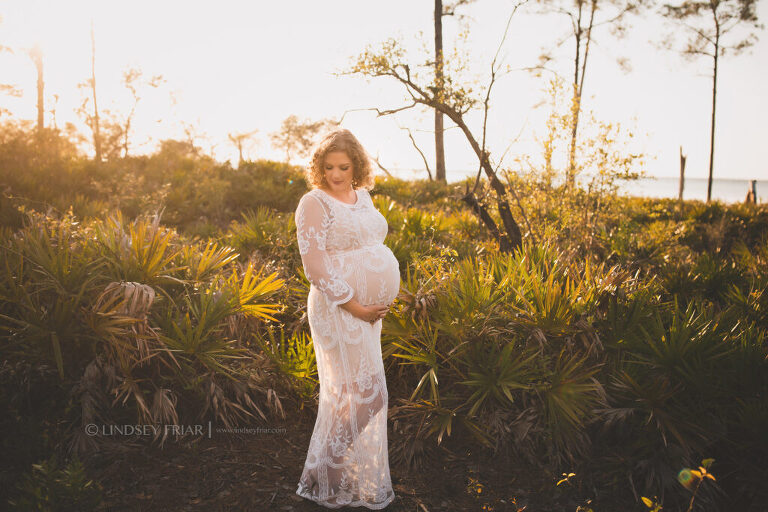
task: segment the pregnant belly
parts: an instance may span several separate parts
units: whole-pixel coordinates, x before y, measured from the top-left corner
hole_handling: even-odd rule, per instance
[[[342,263],[345,273],[348,277],[347,281],[354,288],[355,296],[362,305],[378,304],[390,304],[398,295],[400,287],[400,278],[399,263],[390,249],[382,243],[365,249],[346,254]]]

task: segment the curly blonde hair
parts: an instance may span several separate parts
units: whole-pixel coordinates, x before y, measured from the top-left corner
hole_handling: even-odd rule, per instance
[[[306,171],[306,179],[312,188],[319,188],[328,185],[325,178],[324,166],[326,155],[331,152],[340,151],[345,153],[352,162],[353,168],[353,188],[364,188],[369,190],[373,188],[374,182],[370,158],[361,144],[349,130],[343,129],[335,129],[326,135],[315,148],[312,153],[309,166]]]

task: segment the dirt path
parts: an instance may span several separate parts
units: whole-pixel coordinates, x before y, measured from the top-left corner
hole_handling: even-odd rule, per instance
[[[256,511],[310,511],[329,510],[295,494],[305,459],[314,420],[307,414],[299,416],[298,421],[272,425],[276,429],[284,428],[286,433],[246,434],[213,433],[211,438],[204,437],[191,441],[166,441],[164,448],[126,442],[115,442],[112,448],[91,455],[84,460],[90,477],[97,479],[103,485],[105,499],[99,510],[112,512],[171,511],[241,512]],[[498,460],[481,465],[468,459],[433,461],[421,470],[409,472],[394,465],[390,468],[396,499],[384,510],[433,512],[446,511],[468,511],[545,510],[549,508],[522,508],[530,499],[523,490],[515,489],[514,478]],[[368,510],[362,507],[345,507],[341,510]],[[512,496],[518,502],[517,506],[512,505]]]

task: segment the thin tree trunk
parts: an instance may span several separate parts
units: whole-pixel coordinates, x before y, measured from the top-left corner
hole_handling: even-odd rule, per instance
[[[597,7],[597,0],[592,0],[589,24],[586,30],[586,39],[584,56],[584,60],[581,64],[581,74],[579,74],[580,63],[581,27],[582,8],[583,2],[579,2],[578,26],[576,34],[576,55],[574,64],[574,95],[572,101],[572,116],[573,116],[569,157],[568,187],[572,187],[575,183],[576,163],[577,132],[580,118],[581,102],[584,80],[589,52],[591,39],[591,32],[594,22],[594,17]]]
[[[714,144],[715,142],[715,125],[716,103],[717,78],[720,29],[718,24],[716,31],[714,54],[713,86],[712,95],[711,131],[710,138],[710,149],[709,170],[707,196],[707,203],[709,203],[711,199],[713,179]]]
[[[576,105],[579,100],[579,92],[578,88],[579,80],[581,39],[581,24],[583,0],[578,0],[578,16],[576,21],[575,44],[574,70],[572,104],[571,105],[572,125],[571,142],[569,152],[569,163],[566,178],[566,188],[569,189],[573,186],[575,169],[575,147],[577,120],[577,112],[580,107]]]
[[[682,146],[680,146],[680,174],[679,187],[678,210],[678,218],[682,218],[683,209],[684,205],[683,200],[685,168],[686,162],[686,157],[682,151]]]
[[[91,83],[94,106],[93,133],[94,140],[95,158],[96,162],[101,162],[101,142],[99,122],[99,116],[97,104],[95,65],[95,37],[93,20],[91,20],[91,31],[92,53],[92,72]]]
[[[42,50],[37,46],[33,49],[33,58],[37,72],[37,133],[38,137],[42,137],[44,126],[44,78],[42,54]]]
[[[134,93],[134,103],[129,114],[127,116],[125,125],[123,131],[123,158],[127,158],[129,149],[129,136],[133,117],[135,113],[136,108],[138,101]]]
[[[435,0],[434,22],[435,28],[435,76],[436,94],[442,95],[444,86],[443,73],[443,53],[442,30],[442,21],[443,11],[442,0]],[[435,147],[436,169],[435,174],[436,180],[446,182],[445,158],[444,153],[444,131],[443,114],[437,109],[435,109]]]
[[[126,124],[124,128],[123,145],[123,158],[128,158],[129,138],[129,133],[131,125],[131,120],[132,112],[127,119]]]
[[[682,151],[682,146],[680,146],[680,169],[679,192],[679,201],[681,202],[683,201],[684,181],[686,158]]]

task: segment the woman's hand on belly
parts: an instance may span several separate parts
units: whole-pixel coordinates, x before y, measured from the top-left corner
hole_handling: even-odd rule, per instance
[[[380,304],[362,305],[353,297],[351,300],[339,306],[347,311],[354,316],[368,322],[372,323],[384,317],[389,311],[389,305]]]

